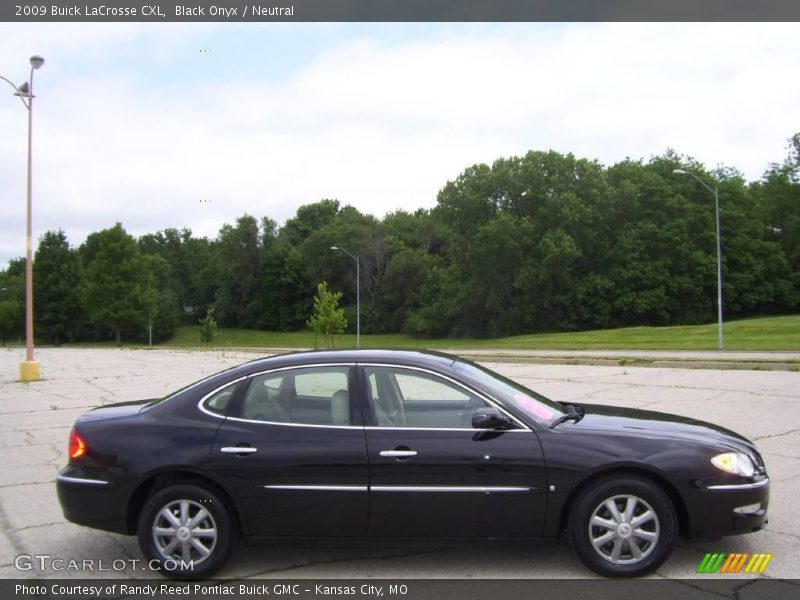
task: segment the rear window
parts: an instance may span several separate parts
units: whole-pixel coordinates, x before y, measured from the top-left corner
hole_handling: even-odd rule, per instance
[[[203,406],[209,411],[219,415],[224,416],[226,413],[231,400],[235,393],[237,384],[233,383],[215,392],[203,402]]]
[[[351,422],[349,383],[349,366],[327,366],[325,367],[307,367],[275,371],[253,377],[243,400],[241,408],[241,417],[249,420],[298,425],[348,426]]]

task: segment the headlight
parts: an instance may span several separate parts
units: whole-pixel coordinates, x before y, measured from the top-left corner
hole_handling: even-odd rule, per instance
[[[745,453],[731,452],[715,455],[710,461],[714,466],[726,472],[746,477],[751,477],[754,473],[754,466],[752,460]]]

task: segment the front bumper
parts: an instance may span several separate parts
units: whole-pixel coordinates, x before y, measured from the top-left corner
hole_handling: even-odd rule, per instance
[[[127,513],[129,493],[113,482],[104,479],[86,470],[68,465],[60,470],[56,478],[57,495],[65,518],[74,523],[85,526],[114,532],[128,534]]]
[[[687,510],[689,521],[689,535],[699,537],[718,537],[753,532],[766,526],[769,500],[769,479],[765,477],[753,482],[738,484],[712,485],[694,489],[691,494],[692,498],[687,498]]]

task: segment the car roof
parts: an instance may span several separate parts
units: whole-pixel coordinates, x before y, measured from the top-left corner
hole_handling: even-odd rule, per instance
[[[340,350],[318,350],[294,352],[257,359],[246,363],[237,368],[249,373],[263,369],[269,369],[287,366],[301,366],[305,364],[371,362],[446,369],[451,366],[457,357],[441,352],[422,350],[362,349],[342,349]]]

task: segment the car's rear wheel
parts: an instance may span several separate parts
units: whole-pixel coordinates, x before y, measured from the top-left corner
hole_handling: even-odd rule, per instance
[[[570,516],[569,527],[570,539],[577,554],[586,565],[599,574],[610,577],[636,577],[652,572],[667,559],[675,544],[677,533],[677,517],[670,499],[659,486],[646,479],[631,476],[616,478],[588,487],[575,502]]]
[[[138,526],[138,536],[140,547],[152,566],[156,565],[167,576],[179,579],[190,579],[207,577],[220,568],[227,560],[234,548],[237,537],[237,532],[229,511],[224,502],[215,494],[201,486],[192,484],[175,484],[156,491],[146,502],[140,515]]]

